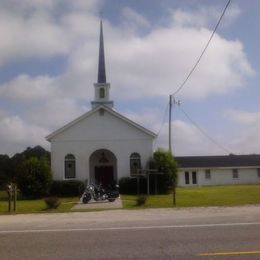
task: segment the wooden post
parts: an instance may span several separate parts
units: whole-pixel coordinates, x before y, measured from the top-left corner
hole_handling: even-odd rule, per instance
[[[148,170],[147,175],[147,195],[150,195],[150,177],[149,179],[150,174]]]
[[[140,177],[138,174],[137,179],[137,194],[140,195]]]
[[[13,211],[16,212],[16,205],[17,193],[16,184],[13,184],[13,190],[12,188],[13,192]]]
[[[158,192],[157,185],[158,187],[157,182],[157,174],[155,174],[155,196]]]
[[[12,198],[12,187],[9,183],[9,185],[7,185],[7,189],[6,189],[8,196],[8,212],[11,212],[11,208]]]
[[[173,190],[173,205],[176,206],[176,189],[174,185]]]
[[[11,212],[11,194],[10,190],[7,191],[8,195],[8,212]]]

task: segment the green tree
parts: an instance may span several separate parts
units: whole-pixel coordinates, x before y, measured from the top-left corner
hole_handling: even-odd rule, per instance
[[[153,159],[155,166],[159,172],[163,173],[162,178],[161,178],[163,181],[164,189],[168,189],[172,187],[174,195],[174,205],[175,203],[176,192],[176,187],[178,183],[178,169],[177,164],[172,155],[170,152],[162,149],[157,149],[159,150],[155,152],[153,156]]]
[[[5,187],[4,186],[9,182],[10,182],[10,171],[11,173],[10,159],[8,155],[0,155],[0,189]]]
[[[50,166],[47,160],[43,158],[39,159],[35,157],[31,157],[31,158],[21,162],[18,167],[17,182],[19,188],[22,194],[23,195],[27,197],[40,197],[45,195],[48,194],[52,182],[52,178]]]

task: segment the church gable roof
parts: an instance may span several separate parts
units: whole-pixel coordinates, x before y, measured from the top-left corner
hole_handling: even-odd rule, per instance
[[[46,137],[46,140],[50,141],[55,137],[69,129],[86,119],[92,115],[96,112],[101,109],[103,109],[109,113],[114,116],[118,119],[121,120],[131,126],[148,135],[153,138],[155,138],[157,135],[151,131],[136,123],[126,117],[115,111],[105,106],[101,105],[93,109],[79,117],[69,123],[58,129]]]

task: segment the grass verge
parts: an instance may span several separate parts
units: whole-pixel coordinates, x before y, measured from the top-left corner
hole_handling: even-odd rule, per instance
[[[234,206],[250,204],[260,204],[260,185],[234,185],[230,186],[213,186],[201,187],[181,188],[177,188],[176,193],[176,207],[196,207],[219,206]],[[167,195],[154,195],[148,196],[145,204],[140,207],[136,206],[137,196],[127,195],[123,195],[121,196],[123,203],[123,208],[131,209],[132,208],[164,208],[173,207],[173,197],[171,193]]]
[[[77,197],[69,197],[67,198],[59,198],[60,204],[58,208],[56,209],[47,209],[45,203],[43,199],[25,200],[17,200],[16,207],[16,213],[35,213],[56,212],[69,212],[74,205],[78,202],[79,198]],[[8,214],[8,205],[7,196],[5,192],[0,192],[0,214]]]
[[[235,206],[251,204],[260,204],[260,185],[235,185],[231,186],[213,186],[203,187],[181,188],[177,188],[176,193],[176,207],[197,207],[220,206]],[[17,209],[16,213],[28,213],[71,212],[71,208],[78,202],[79,198],[77,197],[70,198],[61,198],[59,199],[61,203],[57,209],[47,210],[43,199],[31,200],[17,200]],[[167,195],[155,195],[147,196],[145,203],[138,206],[137,200],[138,196],[128,195],[121,195],[121,199],[123,203],[123,208],[127,209],[148,208],[168,208],[173,207],[173,198],[171,193]],[[8,207],[7,196],[6,192],[0,192],[0,214],[8,214],[7,209]],[[87,209],[85,210],[72,210],[75,211],[98,211],[95,209]]]

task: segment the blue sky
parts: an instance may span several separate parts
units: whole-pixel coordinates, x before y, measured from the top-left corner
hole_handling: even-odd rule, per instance
[[[23,150],[27,147],[39,144],[50,150],[49,143],[44,139],[47,135],[90,109],[90,102],[94,96],[94,86],[97,75],[98,42],[100,12],[102,12],[104,31],[107,79],[111,84],[111,97],[114,101],[116,110],[155,132],[159,131],[169,95],[175,91],[183,81],[204,47],[226,3],[224,0],[190,0],[184,1],[158,0],[75,0],[0,0],[0,153],[14,154]],[[183,89],[175,98],[181,100],[182,107],[197,124],[215,140],[230,152],[235,154],[260,153],[260,110],[259,97],[260,63],[259,16],[260,2],[256,0],[247,1],[233,0],[230,5],[203,59]],[[224,154],[225,152],[202,135],[185,117],[176,106],[173,111],[172,131],[173,137],[173,150],[176,155],[195,155]],[[167,121],[160,132],[156,145],[162,147],[167,147]]]

